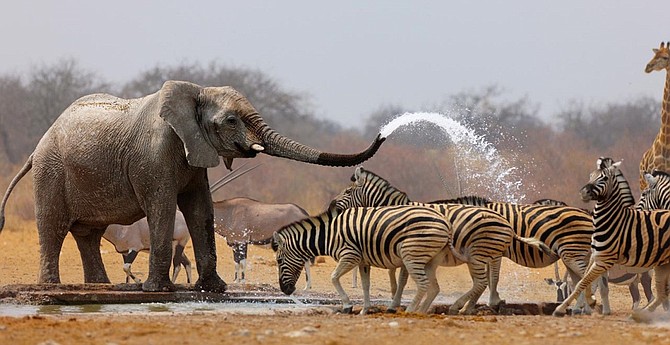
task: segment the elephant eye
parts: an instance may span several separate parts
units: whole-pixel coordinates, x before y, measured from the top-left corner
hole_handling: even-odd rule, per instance
[[[238,120],[236,116],[232,115],[230,115],[225,118],[225,123],[228,125],[233,127],[237,125]]]

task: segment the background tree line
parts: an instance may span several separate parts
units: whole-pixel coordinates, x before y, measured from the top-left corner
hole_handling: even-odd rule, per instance
[[[478,90],[468,90],[437,100],[428,110],[449,115],[495,147],[499,154],[514,170],[514,178],[522,182],[518,192],[526,203],[544,197],[559,199],[580,207],[587,206],[579,201],[578,190],[585,183],[599,155],[624,160],[623,169],[638,197],[638,165],[643,152],[649,147],[659,129],[660,99],[641,97],[593,106],[584,105],[580,100],[567,100],[567,105],[551,118],[555,119],[549,124],[538,116],[541,107],[526,98],[508,100],[502,87],[491,85]],[[319,118],[307,94],[291,91],[261,71],[217,64],[184,63],[172,66],[157,66],[144,71],[122,85],[115,85],[80,67],[75,59],[67,59],[51,64],[36,66],[26,73],[0,75],[0,191],[4,190],[44,133],[65,108],[77,98],[90,93],[105,92],[128,98],[140,97],[158,91],[165,80],[186,80],[205,86],[230,85],[246,95],[269,124],[281,133],[319,149],[340,152],[358,151],[367,146],[385,123],[400,114],[418,110],[405,108],[400,104],[385,104],[369,114],[360,129],[347,129],[331,121]],[[460,149],[452,145],[441,129],[429,124],[423,124],[411,131],[400,129],[392,134],[376,155],[363,165],[388,179],[415,200],[429,200],[475,194],[490,197],[490,191],[499,188],[486,180],[483,184],[473,183],[473,171],[462,171],[463,158],[458,158]],[[314,213],[319,212],[349,181],[353,168],[327,168],[260,155],[249,164],[262,164],[259,168],[215,193],[215,200],[245,195],[266,202],[294,202]],[[29,221],[34,218],[31,179],[24,179],[9,203],[7,212]],[[212,181],[226,173],[222,166],[209,170]],[[481,163],[475,168],[484,171],[491,168]]]

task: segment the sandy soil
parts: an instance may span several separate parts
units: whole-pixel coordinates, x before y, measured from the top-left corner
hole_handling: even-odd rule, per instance
[[[417,344],[440,342],[476,344],[619,344],[629,343],[670,344],[670,322],[637,323],[630,318],[630,298],[627,287],[611,286],[612,316],[596,315],[559,318],[548,316],[448,316],[442,315],[376,314],[365,316],[336,314],[329,308],[307,309],[301,312],[286,313],[270,310],[260,315],[246,315],[233,311],[206,312],[202,311],[109,315],[90,314],[13,317],[0,316],[0,344],[168,344],[175,343],[192,344],[225,343],[264,344],[375,344],[410,341]],[[12,231],[10,224],[0,236],[0,285],[36,283],[39,254],[36,231]],[[553,276],[553,267],[537,270],[530,270],[505,261],[499,289],[502,297],[509,302],[551,302],[555,297],[555,291],[544,282],[543,278]],[[278,284],[273,252],[269,248],[250,247],[247,283]],[[439,277],[442,292],[438,298],[440,302],[451,302],[471,286],[466,267],[440,268]],[[83,276],[78,252],[72,238],[68,236],[61,257],[61,276],[63,283],[83,283]],[[116,284],[125,281],[121,257],[106,241],[101,248],[110,279]],[[312,269],[314,278],[313,292],[335,293],[328,277],[336,264],[329,258]],[[218,237],[219,274],[229,283],[233,280],[232,253]],[[372,297],[379,299],[389,299],[387,272],[377,269],[372,272]],[[146,277],[149,256],[140,254],[133,267],[140,277]],[[361,297],[360,289],[351,288],[351,275],[347,275],[342,281],[352,297]],[[410,299],[414,290],[411,284],[407,288],[405,298]],[[185,283],[185,276],[182,272],[177,282]],[[186,254],[192,258],[192,250],[189,246]],[[658,319],[668,319],[664,313]],[[488,290],[481,301],[485,302]],[[305,293],[298,289],[297,295]]]

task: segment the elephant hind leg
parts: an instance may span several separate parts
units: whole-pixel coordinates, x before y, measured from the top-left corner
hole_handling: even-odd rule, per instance
[[[38,212],[37,219],[37,223],[40,247],[40,267],[38,279],[38,283],[60,283],[59,264],[59,258],[63,243],[70,226],[63,221],[53,221],[45,217],[40,217]]]
[[[105,229],[96,229],[85,227],[81,225],[74,225],[71,231],[76,242],[79,250],[83,266],[85,283],[111,283],[107,275],[101,255],[100,248],[101,239],[104,233]]]

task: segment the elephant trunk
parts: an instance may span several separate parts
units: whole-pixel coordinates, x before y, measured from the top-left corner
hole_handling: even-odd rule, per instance
[[[262,152],[270,155],[287,158],[298,161],[327,166],[338,166],[340,167],[357,165],[367,160],[375,154],[385,139],[378,135],[374,142],[365,150],[361,152],[352,154],[340,154],[324,152],[315,149],[285,137],[281,135],[268,126],[259,116],[256,116],[251,126],[255,132],[262,141],[265,149]]]

